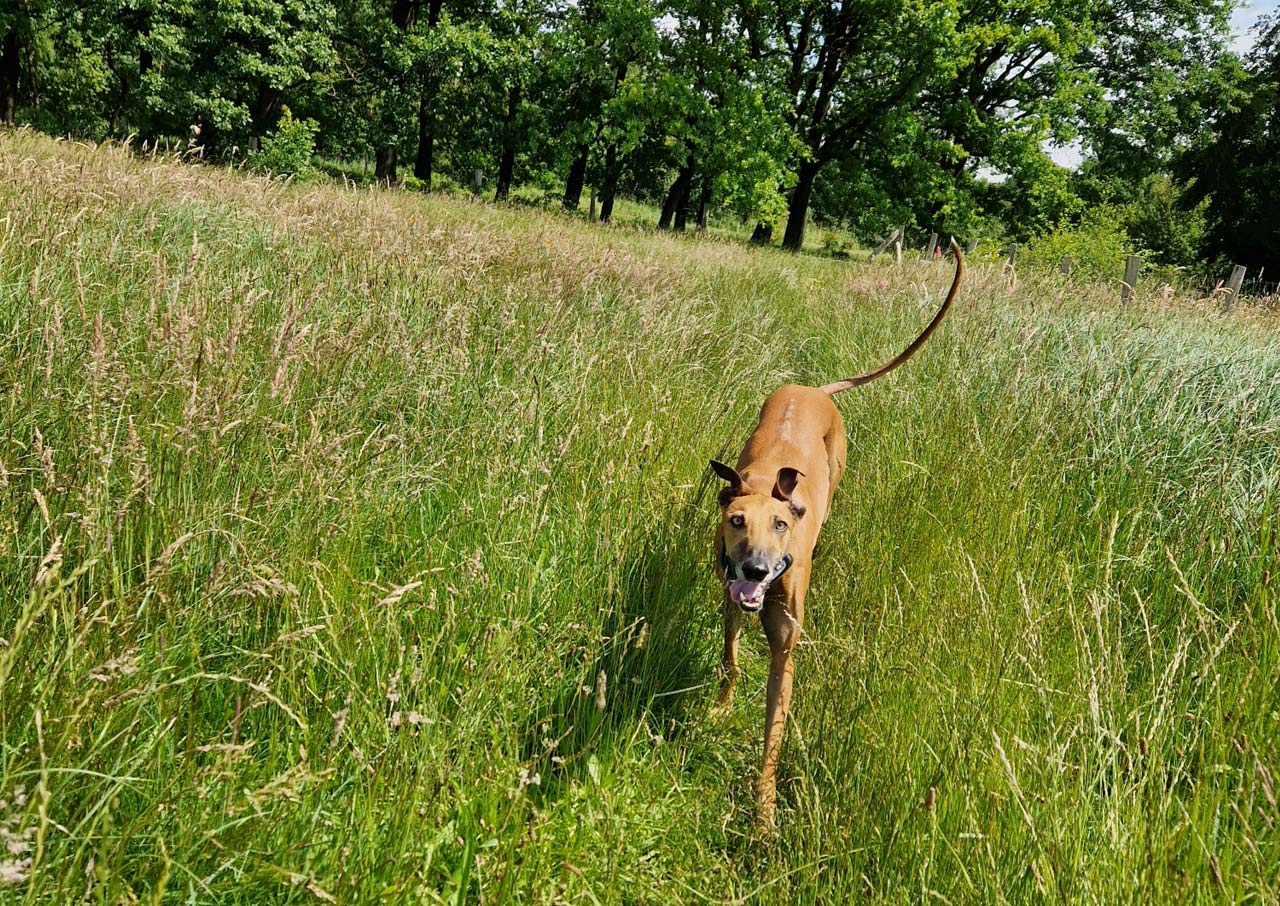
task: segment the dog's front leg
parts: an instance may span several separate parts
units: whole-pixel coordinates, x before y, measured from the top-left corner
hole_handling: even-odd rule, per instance
[[[742,627],[742,612],[740,606],[733,602],[726,592],[723,604],[724,628],[724,641],[721,668],[722,674],[716,709],[725,712],[731,707],[736,683],[740,673],[738,662],[738,650]]]
[[[766,833],[773,831],[776,812],[776,773],[786,720],[791,700],[793,670],[792,651],[799,639],[803,595],[803,591],[799,596],[789,593],[786,600],[767,607],[761,619],[769,643],[771,657],[767,691],[763,762],[756,788],[757,821]]]

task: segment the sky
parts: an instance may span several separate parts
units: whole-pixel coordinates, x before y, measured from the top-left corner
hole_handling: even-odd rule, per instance
[[[1280,0],[1250,0],[1240,5],[1231,15],[1230,22],[1233,34],[1233,47],[1238,52],[1247,52],[1252,46],[1252,39],[1249,33],[1252,27],[1261,16],[1268,15],[1275,15],[1280,9]]]

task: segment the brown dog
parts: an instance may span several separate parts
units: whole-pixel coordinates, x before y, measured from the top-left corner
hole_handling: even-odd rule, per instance
[[[743,613],[760,613],[771,654],[767,693],[763,764],[757,784],[757,819],[767,827],[772,826],[776,808],[776,766],[791,694],[793,668],[790,654],[803,631],[804,604],[810,578],[813,551],[846,463],[846,439],[841,415],[831,399],[833,394],[874,381],[902,364],[922,346],[943,319],[957,294],[964,268],[963,255],[954,239],[951,246],[956,262],[955,276],[943,305],[923,332],[897,357],[876,370],[818,388],[790,385],[781,387],[765,401],[758,424],[734,468],[713,460],[710,467],[729,484],[718,495],[723,515],[715,535],[716,570],[724,586],[724,644],[720,706],[729,706],[739,671],[737,654]]]

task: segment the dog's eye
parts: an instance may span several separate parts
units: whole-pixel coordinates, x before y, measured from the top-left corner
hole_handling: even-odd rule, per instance
[[[736,528],[743,528],[745,525],[745,519],[740,515],[735,515],[729,518],[730,525]]]
[[[785,533],[789,527],[786,521],[780,519],[775,521],[774,526],[777,533]]]

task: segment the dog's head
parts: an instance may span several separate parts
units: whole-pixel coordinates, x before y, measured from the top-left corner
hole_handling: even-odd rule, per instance
[[[746,611],[754,613],[762,610],[767,589],[792,563],[788,548],[794,525],[804,516],[805,508],[791,496],[802,473],[792,467],[779,469],[769,493],[759,493],[749,487],[735,469],[713,460],[710,465],[717,475],[729,484],[718,493],[722,514],[720,537],[722,543],[716,554],[729,597]]]

